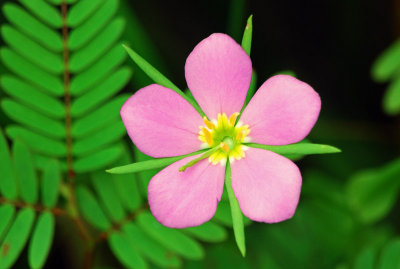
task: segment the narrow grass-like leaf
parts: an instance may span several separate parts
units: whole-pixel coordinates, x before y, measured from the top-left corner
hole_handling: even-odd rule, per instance
[[[0,241],[1,243],[3,239],[14,218],[15,213],[15,209],[12,205],[8,204],[6,204],[0,206]]]
[[[106,127],[101,130],[101,132],[94,133],[94,134],[87,137],[79,140],[75,142],[73,149],[74,155],[78,156],[82,156],[89,153],[104,147],[107,145],[119,140],[126,134],[125,128],[121,120],[116,121],[110,124]]]
[[[55,8],[48,4],[43,0],[34,0],[36,1],[28,0],[20,0],[18,1],[22,4],[29,10],[44,22],[48,25],[54,28],[60,28],[62,25],[62,19],[60,13]]]
[[[49,51],[42,46],[33,41],[25,35],[21,34],[18,30],[8,25],[4,25],[1,29],[2,35],[6,43],[21,55],[33,63],[51,73],[60,74],[63,70],[63,62],[61,56]]]
[[[200,150],[202,151],[199,151],[188,154],[175,157],[159,158],[130,164],[113,168],[107,170],[108,173],[117,174],[121,174],[134,173],[146,170],[150,170],[159,168],[163,168],[173,163],[186,157],[195,155],[204,152],[204,150]]]
[[[390,114],[391,115],[395,115],[400,113],[400,78],[396,78],[389,86],[383,98],[383,107],[386,113]],[[399,68],[400,70],[400,65]]]
[[[72,28],[74,28],[80,24],[86,19],[98,8],[100,4],[102,4],[103,0],[80,0],[77,4],[73,5],[68,12],[67,19],[68,25]]]
[[[141,204],[142,199],[139,191],[138,184],[138,180],[137,175],[123,174],[125,175],[112,175],[113,180],[115,184],[119,197],[123,205],[128,211],[132,212],[138,208]],[[133,160],[125,149],[121,157],[115,164],[120,164],[127,163]]]
[[[69,37],[69,49],[72,51],[78,49],[94,37],[106,24],[112,17],[115,13],[118,7],[118,0],[108,0],[103,2],[103,4],[97,9],[93,15],[89,17],[86,21],[77,28],[73,29]]]
[[[226,230],[222,227],[214,223],[209,221],[201,225],[200,226],[187,228],[183,230],[184,232],[189,234],[203,241],[208,242],[214,242],[214,243],[223,241],[227,238],[227,234]]]
[[[233,227],[232,216],[230,208],[230,205],[228,201],[220,201],[218,205],[217,210],[212,220],[219,224],[221,224],[228,227]],[[251,220],[244,216],[243,215],[243,220],[244,226],[251,224]]]
[[[88,45],[72,54],[70,61],[70,70],[73,74],[81,71],[86,68],[96,60],[110,48],[117,40],[121,35],[125,26],[125,22],[123,18],[116,18],[104,28],[105,29],[88,44]]]
[[[76,197],[79,209],[82,214],[89,223],[98,229],[104,231],[110,228],[111,224],[109,220],[104,213],[94,195],[87,188],[83,186],[76,187]]]
[[[274,152],[278,154],[285,155],[300,154],[304,155],[311,154],[320,154],[337,153],[341,152],[341,150],[335,147],[327,145],[307,143],[300,142],[300,143],[286,145],[278,146],[264,145],[252,143],[248,143],[246,144],[247,146],[257,148],[269,150]]]
[[[15,25],[25,33],[40,43],[44,46],[54,51],[59,52],[63,50],[63,43],[60,35],[59,34],[42,23],[28,13],[22,8],[15,4],[7,3],[3,6],[3,12],[6,17],[11,23]]]
[[[76,120],[73,124],[72,129],[72,137],[79,138],[85,136],[99,130],[101,128],[117,120],[120,120],[120,110],[123,103],[128,99],[129,95],[119,95],[96,110],[85,116],[81,118]]]
[[[361,221],[368,223],[376,222],[388,214],[397,200],[400,189],[400,183],[399,179],[400,175],[400,158],[379,169],[367,170],[357,174],[350,178],[347,188],[347,192],[349,204]]]
[[[128,223],[123,226],[123,231],[127,238],[130,242],[135,248],[139,252],[146,258],[152,262],[156,265],[162,268],[177,268],[180,266],[181,262],[177,256],[169,253],[167,249],[153,240],[152,238],[138,228],[134,223]]]
[[[0,169],[1,173],[0,188],[1,193],[4,197],[8,199],[13,200],[17,198],[17,186],[15,177],[14,172],[12,167],[13,167],[7,142],[4,136],[2,131],[0,129]]]
[[[51,117],[59,119],[63,119],[65,115],[65,108],[63,104],[57,99],[46,94],[29,84],[14,76],[10,75],[5,75],[0,78],[0,84],[2,88],[6,93],[22,102],[23,103],[40,112]]]
[[[78,74],[72,79],[70,87],[70,91],[72,95],[77,96],[82,94],[99,82],[113,70],[119,66],[126,58],[126,54],[119,44],[113,48],[102,57],[96,63],[86,70]]]
[[[58,121],[51,119],[36,112],[9,99],[4,99],[1,103],[2,108],[10,118],[17,122],[30,127],[42,133],[52,137],[59,138],[65,138],[65,129],[62,123]]]
[[[122,88],[129,80],[132,74],[131,70],[127,67],[122,67],[97,86],[90,91],[78,98],[72,103],[71,108],[71,114],[74,116],[80,116],[88,112],[93,109],[112,96]]]
[[[66,148],[64,143],[60,141],[52,139],[42,135],[38,134],[20,126],[16,125],[9,125],[6,129],[7,136],[14,140],[19,138],[26,143],[29,147],[31,149],[38,153],[47,154],[56,157],[64,157],[66,154]]]
[[[384,248],[377,268],[380,269],[389,269],[400,268],[400,241],[399,239],[395,239],[387,245]]]
[[[247,21],[247,22],[243,35],[241,45],[242,47],[249,56],[250,56],[252,40],[252,34],[253,28],[252,19],[253,15],[250,15]]]
[[[38,184],[33,163],[33,160],[28,148],[24,143],[17,139],[13,144],[13,155],[14,161],[15,173],[19,188],[20,196],[22,200],[30,204],[35,204],[38,199]]]
[[[250,84],[246,97],[244,105],[241,110],[241,114],[247,105],[250,101],[252,97],[253,97],[256,90],[257,82],[257,75],[255,71],[253,70]],[[240,114],[238,119],[239,120],[240,118]]]
[[[57,160],[50,160],[43,172],[41,184],[41,200],[44,206],[50,208],[54,207],[56,204],[58,199],[60,184],[61,177],[59,164]]]
[[[243,216],[238,202],[234,194],[231,183],[231,172],[230,163],[228,160],[225,173],[225,185],[229,199],[230,206],[231,210],[233,227],[235,239],[238,247],[243,257],[245,257],[246,254],[245,237],[243,220]]]
[[[182,233],[181,231],[174,229],[168,228],[158,223],[156,219],[149,213],[143,213],[138,216],[137,220],[139,227],[155,240],[173,252],[182,256],[189,259],[201,259],[204,255],[204,251],[202,247],[196,241]]]
[[[7,48],[2,48],[0,51],[0,56],[4,63],[6,67],[21,77],[33,83],[38,86],[49,94],[58,96],[62,95],[64,91],[63,84],[59,78],[52,75],[38,68],[17,54],[13,51]]]
[[[123,46],[132,60],[137,64],[139,68],[143,70],[154,82],[170,89],[171,89],[180,95],[187,101],[198,111],[201,116],[205,116],[204,112],[201,109],[197,103],[196,103],[191,99],[174,84],[151,65],[144,59],[133,50],[124,44]]]
[[[125,212],[123,208],[119,199],[118,194],[111,175],[107,174],[103,171],[97,171],[91,175],[91,179],[92,184],[98,195],[102,205],[108,215],[113,222],[118,222],[122,221],[125,216]]]
[[[116,257],[125,267],[135,269],[144,269],[148,268],[147,264],[141,256],[136,252],[131,243],[125,235],[117,232],[113,232],[108,239],[108,242],[111,250]]]
[[[374,79],[381,82],[389,80],[400,68],[400,39],[395,42],[380,55],[372,66],[371,72]]]
[[[101,169],[112,163],[120,157],[122,153],[122,148],[120,145],[116,145],[99,151],[86,157],[79,158],[75,163],[74,166],[76,172],[81,173],[93,171]]]
[[[35,214],[33,210],[29,208],[25,208],[18,212],[17,216],[15,220],[11,226],[4,240],[1,244],[0,249],[0,268],[11,268],[22,251],[29,237],[30,232],[35,218]]]
[[[28,261],[30,268],[36,269],[37,268],[42,268],[45,263],[51,247],[53,241],[55,224],[54,216],[49,212],[44,212],[39,216],[36,224],[32,234],[32,238],[28,250]]]
[[[376,251],[372,248],[368,248],[364,250],[363,250],[360,255],[358,255],[355,261],[354,265],[354,269],[375,269],[376,259],[376,255],[377,255]]]

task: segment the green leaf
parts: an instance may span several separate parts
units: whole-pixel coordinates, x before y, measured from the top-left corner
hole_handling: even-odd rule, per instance
[[[391,115],[395,115],[400,113],[400,78],[396,78],[396,80],[391,83],[388,88],[383,98],[383,107],[386,113],[390,114]]]
[[[80,116],[86,113],[95,108],[101,104],[112,96],[122,88],[129,80],[132,74],[131,70],[127,67],[122,67],[117,71],[112,74],[94,88],[85,94],[78,98],[73,101],[71,107],[71,115],[75,117]]]
[[[138,228],[135,224],[131,223],[124,224],[123,231],[125,235],[126,233],[127,238],[137,251],[145,257],[156,265],[165,268],[178,268],[181,264],[181,262],[177,256],[172,254],[167,249],[156,242],[150,237],[145,233]]]
[[[34,65],[29,62],[11,50],[7,48],[2,48],[0,51],[0,56],[4,63],[6,67],[16,74],[25,79],[35,84],[48,93],[52,95],[61,96],[64,92],[64,86],[61,79],[46,72]]]
[[[14,28],[8,25],[4,25],[1,29],[2,36],[7,44],[17,52],[31,62],[47,71],[55,74],[59,74],[63,72],[64,64],[61,56],[49,51],[26,36],[22,34]]]
[[[252,33],[253,29],[252,20],[253,15],[250,15],[247,21],[247,23],[243,34],[241,46],[249,56],[250,56],[252,40]]]
[[[79,138],[83,137],[100,130],[111,123],[116,121],[120,121],[120,110],[123,103],[130,97],[127,95],[119,95],[108,102],[99,108],[81,118],[74,121],[72,127],[72,136],[75,138]]]
[[[115,232],[110,235],[108,242],[111,250],[118,260],[126,267],[135,269],[148,268],[146,263],[140,255],[136,252],[131,243],[126,236],[120,233]]]
[[[396,202],[400,188],[400,181],[398,180],[400,176],[400,158],[381,168],[368,170],[359,173],[351,177],[347,187],[347,195],[349,203],[351,207],[359,218],[362,221],[366,223],[373,223],[385,217],[390,211]]]
[[[17,122],[30,127],[38,131],[43,134],[56,138],[65,138],[65,129],[64,125],[60,122],[49,118],[38,113],[33,110],[19,104],[9,99],[2,99],[1,105],[3,109],[10,118]]]
[[[52,157],[44,156],[39,154],[35,154],[34,157],[34,162],[35,166],[38,170],[43,171],[45,170],[49,162],[53,160],[53,158]],[[58,165],[60,166],[60,170],[65,172],[66,170],[67,172],[67,167],[66,162],[62,162]]]
[[[74,96],[78,96],[84,93],[92,87],[99,83],[122,63],[123,63],[126,57],[126,54],[119,44],[113,48],[109,51],[94,64],[91,67],[72,78],[70,86],[70,93]]]
[[[30,232],[35,218],[35,214],[33,210],[29,208],[25,208],[18,212],[17,216],[0,247],[0,268],[10,268],[14,263],[19,256],[23,249],[29,237]]]
[[[231,211],[229,202],[221,201],[220,201],[218,205],[217,210],[212,220],[219,224],[221,224],[228,227],[233,227],[233,223]],[[246,226],[252,223],[251,220],[244,216],[243,217],[243,222],[245,226]],[[225,196],[225,191],[224,194]]]
[[[50,160],[44,170],[41,183],[41,188],[42,202],[44,206],[50,208],[54,207],[57,203],[60,185],[61,176],[59,164],[57,160]]]
[[[225,229],[222,227],[212,222],[207,222],[199,226],[187,228],[183,230],[184,232],[189,234],[197,238],[206,242],[214,242],[212,243],[220,242],[224,241],[227,237],[227,233]]]
[[[196,103],[191,99],[174,84],[151,65],[144,59],[133,50],[124,44],[123,46],[132,60],[137,64],[139,68],[143,70],[154,82],[170,89],[174,91],[180,95],[194,107],[199,113],[202,117],[206,115],[204,113],[201,109],[197,103]]]
[[[355,269],[375,269],[376,256],[376,252],[375,250],[371,248],[366,248],[368,249],[363,250],[357,257],[355,261],[354,268]]]
[[[88,156],[78,158],[74,165],[75,172],[81,173],[93,171],[101,169],[111,164],[121,156],[122,152],[122,147],[119,145],[115,145],[99,151]]]
[[[28,252],[28,260],[30,268],[42,268],[44,265],[50,250],[53,241],[54,233],[55,221],[53,215],[49,212],[43,212],[39,217],[33,232],[31,241],[29,245]]]
[[[117,191],[111,176],[107,174],[103,171],[97,171],[91,175],[91,180],[95,190],[99,197],[102,205],[109,217],[115,222],[119,222],[123,220],[125,216],[125,212],[123,208],[119,199]]]
[[[38,89],[14,76],[10,75],[5,75],[0,78],[0,84],[2,88],[6,93],[32,108],[50,117],[60,119],[64,119],[65,115],[65,108],[62,102],[55,98],[44,93]]]
[[[60,14],[56,9],[45,2],[46,1],[40,0],[34,0],[36,1],[28,0],[20,0],[18,1],[22,4],[29,10],[38,17],[44,22],[51,27],[56,28],[60,28],[62,25],[62,18]]]
[[[204,251],[202,247],[196,241],[185,235],[181,232],[179,230],[168,228],[158,223],[156,219],[149,213],[142,213],[137,217],[137,221],[140,228],[144,231],[151,237],[165,247],[173,252],[182,256],[189,259],[201,259],[204,255]]]
[[[246,97],[244,105],[241,110],[241,114],[239,116],[237,122],[240,118],[240,116],[249,102],[250,102],[251,98],[253,97],[256,90],[257,82],[257,75],[255,71],[253,70],[250,84]]]
[[[63,51],[63,42],[59,34],[42,23],[28,13],[22,8],[15,4],[6,3],[3,7],[3,12],[6,17],[10,22],[16,26],[23,32],[44,46],[54,51],[59,52]]]
[[[105,127],[99,132],[95,133],[92,135],[84,138],[80,140],[76,141],[73,147],[73,151],[74,155],[78,156],[82,156],[95,151],[108,145],[116,141],[121,139],[126,133],[125,128],[121,120],[112,123]]]
[[[117,189],[119,198],[126,209],[132,212],[140,206],[142,201],[138,186],[138,179],[136,175],[123,174],[121,175],[112,175],[113,180]],[[115,164],[120,164],[130,162],[133,160],[125,149],[121,157]]]
[[[205,150],[201,150],[199,151],[188,154],[175,157],[159,158],[130,164],[113,168],[107,170],[108,173],[117,174],[121,174],[134,173],[146,170],[150,170],[165,167],[173,163],[186,157],[196,155],[201,153]]]
[[[92,40],[95,35],[106,25],[115,13],[118,8],[118,0],[108,0],[103,2],[102,6],[96,10],[92,16],[89,16],[87,20],[78,27],[72,30],[69,36],[69,50],[73,51],[81,47],[90,40]],[[90,3],[93,4],[94,2]]]
[[[0,167],[1,175],[0,186],[0,190],[2,194],[6,199],[15,200],[17,197],[17,186],[15,177],[14,172],[12,168],[13,167],[8,146],[7,142],[4,136],[2,131],[0,131]]]
[[[56,157],[64,157],[66,154],[66,148],[64,143],[60,141],[49,138],[31,131],[25,128],[21,127],[17,125],[9,125],[6,129],[7,136],[14,140],[18,138],[25,142],[29,147],[31,149],[36,152],[50,155]]]
[[[335,147],[327,145],[307,143],[300,142],[300,143],[286,145],[278,146],[264,145],[252,143],[246,143],[247,146],[257,148],[269,150],[281,155],[289,155],[300,154],[304,155],[309,154],[317,154],[338,153],[342,151]]]
[[[15,209],[12,205],[8,204],[6,204],[0,206],[0,241],[1,243],[3,239],[14,218],[15,213]]]
[[[88,222],[96,228],[103,231],[107,230],[111,228],[111,224],[109,220],[104,213],[94,195],[86,187],[82,186],[78,186],[76,189],[76,197],[79,209],[82,214]]]
[[[77,73],[88,67],[110,48],[118,39],[121,35],[125,26],[125,22],[123,18],[116,18],[103,29],[100,34],[95,37],[92,41],[83,48],[73,53],[70,59],[70,71],[73,73]]]
[[[388,48],[378,57],[373,65],[371,70],[372,76],[375,80],[381,82],[389,80],[400,68],[400,39],[395,42]]]
[[[389,269],[400,268],[400,239],[396,239],[391,242],[384,248],[379,262],[378,269]]]
[[[15,173],[19,188],[20,196],[25,203],[34,204],[38,201],[38,184],[33,163],[32,157],[26,145],[17,139],[13,145],[13,155],[14,161]]]
[[[80,0],[77,4],[73,5],[68,12],[67,19],[68,25],[72,28],[74,28],[80,24],[85,20],[98,8],[100,4],[102,4],[103,0]]]
[[[236,242],[239,249],[244,258],[246,254],[245,237],[243,221],[243,216],[238,202],[234,194],[231,183],[231,172],[230,163],[228,160],[225,173],[225,186],[228,194],[231,211],[232,217],[233,228]]]

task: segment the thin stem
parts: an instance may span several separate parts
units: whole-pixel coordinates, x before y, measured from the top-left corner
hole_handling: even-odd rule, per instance
[[[20,201],[14,201],[8,200],[3,197],[0,197],[0,203],[5,204],[9,204],[15,207],[20,208],[31,208],[38,212],[50,212],[55,215],[57,216],[66,215],[67,213],[66,211],[60,208],[48,208],[41,205],[34,205],[30,204]]]

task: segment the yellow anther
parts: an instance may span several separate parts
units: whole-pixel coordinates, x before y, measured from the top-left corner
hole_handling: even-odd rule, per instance
[[[237,141],[241,141],[243,137],[243,135],[242,131],[239,131],[236,136],[236,139]]]
[[[231,116],[230,115],[229,121],[232,126],[234,126],[235,123],[237,118],[238,117],[240,113],[238,112],[233,113]]]
[[[228,145],[226,143],[222,142],[221,141],[220,146],[223,150],[224,151],[227,153],[228,153],[230,149]]]
[[[208,129],[209,128],[211,130],[215,128],[215,126],[212,122],[207,119],[208,118],[204,116],[203,119],[204,122]]]
[[[211,134],[206,128],[202,127],[202,131],[203,131],[206,142],[208,145],[212,146],[213,142],[213,139]]]

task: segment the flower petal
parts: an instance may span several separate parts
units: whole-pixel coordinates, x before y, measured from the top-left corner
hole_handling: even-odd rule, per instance
[[[273,145],[283,145],[298,142],[306,137],[314,125],[320,112],[321,102],[319,95],[307,84],[293,77],[286,75],[277,75],[269,79],[260,87],[243,112],[240,121],[250,126],[251,132],[249,136],[254,143]]]
[[[185,73],[187,84],[194,97],[208,117],[212,119],[216,119],[218,113],[225,113],[229,116],[235,112],[239,112],[243,105],[250,83],[252,71],[252,66],[250,58],[242,48],[232,38],[225,34],[216,33],[210,36],[199,43],[190,54],[186,60]]]
[[[273,152],[261,149],[249,148],[246,152],[246,156],[242,159],[231,164],[232,187],[241,209],[244,214],[251,219],[257,221],[271,223],[279,222],[290,218],[294,215],[299,199],[302,179],[299,169],[293,162],[286,158]]]
[[[213,165],[209,163],[208,158],[203,160],[191,167],[187,168],[185,172],[179,172],[178,169],[193,159],[200,156],[200,154],[195,156],[187,157],[167,167],[154,176],[151,180],[148,187],[148,198],[151,211],[154,216],[159,222],[168,227],[175,228],[182,228],[196,226],[201,224],[212,218],[215,212],[223,191],[225,167],[218,165]]]
[[[121,109],[121,116],[124,124],[130,137],[139,150],[148,155],[154,157],[166,157],[177,156],[190,153],[201,149],[202,142],[198,139],[199,126],[203,125],[203,121],[201,117],[193,107],[177,93],[172,90],[156,84],[152,84],[138,91],[125,102]]]

